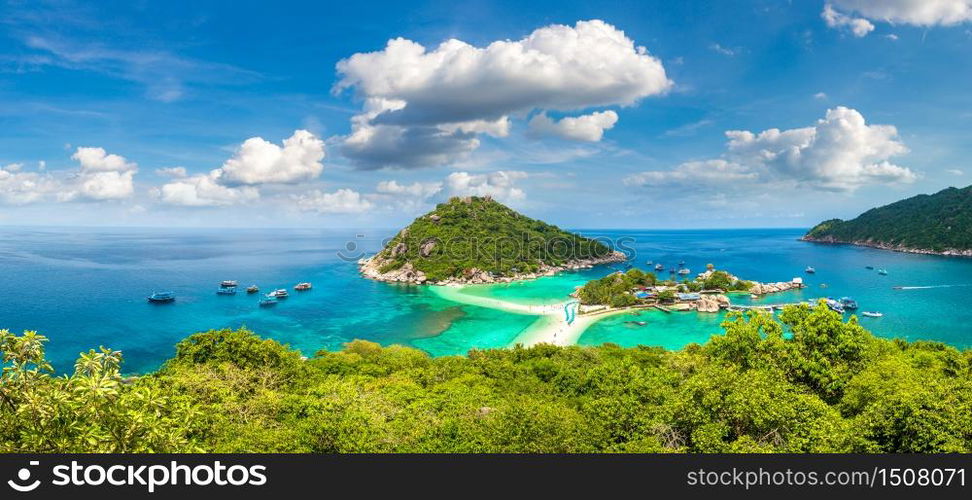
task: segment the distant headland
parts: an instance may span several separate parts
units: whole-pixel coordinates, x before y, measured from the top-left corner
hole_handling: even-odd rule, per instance
[[[806,241],[824,243],[849,244],[903,252],[972,257],[972,186],[962,188],[948,188],[932,195],[919,195],[869,210],[852,220],[831,219],[817,224],[800,239]]]

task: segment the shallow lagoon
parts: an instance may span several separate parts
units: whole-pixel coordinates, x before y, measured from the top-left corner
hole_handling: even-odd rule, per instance
[[[150,371],[174,353],[174,343],[193,332],[211,328],[247,326],[261,334],[290,344],[309,355],[321,348],[334,349],[355,338],[416,346],[435,355],[463,354],[470,348],[506,347],[537,318],[453,302],[423,287],[388,285],[359,278],[354,262],[361,252],[373,252],[392,230],[358,232],[309,229],[232,230],[0,228],[0,328],[37,330],[49,337],[48,354],[59,370],[69,370],[79,351],[104,345],[123,350],[127,371]],[[633,261],[643,268],[647,259],[673,266],[682,259],[695,274],[710,262],[743,277],[763,281],[780,281],[803,275],[808,289],[765,297],[763,303],[788,302],[829,295],[855,297],[863,310],[882,310],[884,318],[861,318],[861,323],[880,335],[939,340],[960,346],[972,346],[972,309],[966,306],[972,295],[972,259],[906,254],[857,247],[817,245],[797,241],[802,229],[769,229],[761,230],[626,231],[586,230],[584,235],[625,239],[636,254]],[[719,314],[644,312],[640,317],[614,316],[595,324],[580,338],[580,344],[618,343],[623,345],[650,344],[676,349],[719,332]],[[528,304],[561,302],[577,285],[616,270],[608,265],[520,284],[484,286],[469,293]],[[239,279],[241,288],[254,282],[266,290],[312,280],[313,291],[294,294],[275,308],[259,309],[255,295],[216,296],[215,288],[221,279]],[[174,290],[179,297],[173,305],[152,306],[144,298],[154,290]],[[893,285],[935,287],[892,291]],[[802,274],[808,264],[817,268],[815,276]],[[888,277],[864,267],[888,268]],[[648,323],[642,328],[624,322],[634,319]],[[736,297],[733,302],[750,303],[748,296]]]

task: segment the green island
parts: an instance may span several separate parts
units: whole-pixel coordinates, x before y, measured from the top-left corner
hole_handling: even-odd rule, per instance
[[[555,226],[523,215],[488,197],[453,197],[400,231],[376,255],[358,262],[364,277],[381,281],[421,284],[469,284],[500,283],[552,274],[565,269],[578,269],[604,263],[625,261],[624,253],[614,251],[604,243],[562,230]]]
[[[931,195],[919,195],[869,210],[852,220],[833,219],[822,222],[811,229],[802,239],[808,241],[827,243],[845,243],[913,253],[972,256],[972,185],[964,188],[951,187]]]
[[[874,337],[852,317],[846,322],[823,304],[787,306],[777,320],[764,312],[729,313],[722,325],[724,332],[675,352],[653,347],[622,348],[611,344],[594,347],[541,345],[469,352],[467,356],[431,357],[416,349],[355,340],[339,352],[320,351],[308,359],[287,346],[242,329],[201,332],[178,342],[174,356],[155,372],[139,376],[122,376],[122,353],[105,348],[80,354],[73,374],[55,377],[44,355],[45,337],[31,331],[20,335],[0,330],[3,367],[0,377],[0,452],[501,452],[524,453],[647,452],[972,452],[972,350],[959,350],[938,342],[891,340]]]

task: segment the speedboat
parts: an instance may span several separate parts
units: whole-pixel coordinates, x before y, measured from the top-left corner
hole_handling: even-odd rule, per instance
[[[237,291],[236,287],[232,286],[228,287],[221,287],[215,292],[219,295],[234,295],[238,292]]]
[[[312,284],[308,282],[304,282],[297,284],[294,288],[294,290],[299,291],[306,291],[312,289]]]
[[[154,292],[146,299],[150,302],[155,303],[166,303],[175,301],[175,296],[174,292],[168,291],[162,292]]]
[[[812,274],[814,274],[816,269],[811,266],[807,266],[805,270],[805,273]]]
[[[246,288],[246,293],[251,294],[259,292],[259,290],[258,286],[254,284]]]
[[[652,266],[653,262],[652,260],[648,260],[647,262],[646,260],[646,265]]]
[[[678,263],[679,266],[683,266],[685,265],[685,261],[683,260]]]
[[[656,264],[654,269],[657,271],[663,271],[664,269],[664,265],[660,263],[658,264]]]
[[[893,286],[892,289],[897,290],[901,290],[905,288],[902,286]]]
[[[874,268],[875,267],[869,265],[864,267],[869,270],[873,270]]]
[[[290,295],[286,289],[278,289],[271,293],[275,298],[280,299],[286,298]]]
[[[841,297],[840,302],[844,307],[846,309],[857,309],[858,305],[856,301],[849,297]]]
[[[884,269],[879,269],[878,272],[879,275],[886,275],[889,273]]]
[[[276,297],[274,296],[267,295],[259,301],[259,307],[269,307],[277,305],[278,302]]]
[[[225,288],[234,287],[238,286],[238,282],[235,280],[225,280],[220,283],[220,286]]]
[[[872,311],[865,311],[861,313],[863,316],[870,317],[882,317],[883,313]]]
[[[690,273],[691,271],[687,268],[683,268],[678,271],[678,274],[685,275],[691,274]]]

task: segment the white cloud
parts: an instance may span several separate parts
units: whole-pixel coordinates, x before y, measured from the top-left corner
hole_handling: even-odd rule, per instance
[[[516,201],[525,199],[526,195],[524,191],[516,186],[516,182],[528,177],[527,173],[519,171],[498,171],[484,174],[472,174],[465,172],[454,172],[445,179],[450,195],[457,196],[491,196],[497,200],[505,202]]]
[[[258,199],[260,195],[257,189],[250,186],[230,187],[220,184],[220,173],[217,168],[208,174],[196,175],[175,180],[160,187],[155,192],[161,202],[166,204],[193,207],[224,206],[233,205],[252,201]]]
[[[946,172],[953,175],[957,176],[961,176],[964,175],[964,171],[959,169],[947,169]]]
[[[258,137],[253,137],[246,140],[232,158],[226,161],[221,168],[221,182],[225,184],[239,184],[254,185],[270,183],[294,183],[318,177],[323,170],[322,160],[325,155],[323,142],[307,130],[296,130],[290,138],[284,140],[282,147]]]
[[[38,201],[48,193],[56,189],[53,179],[46,175],[42,175],[34,172],[24,172],[21,164],[15,163],[0,167],[0,202],[7,204],[20,205]]]
[[[866,19],[852,17],[837,11],[830,4],[826,4],[821,14],[827,25],[832,28],[847,28],[855,37],[863,37],[875,29],[874,25]]]
[[[430,197],[438,193],[442,190],[442,182],[431,182],[427,183],[415,182],[411,184],[400,184],[394,180],[389,181],[382,181],[378,183],[376,190],[380,194],[403,195],[424,199]]]
[[[344,188],[332,193],[328,193],[316,190],[295,197],[298,208],[303,211],[311,211],[324,214],[350,214],[367,212],[373,208],[372,203],[363,197],[358,192]]]
[[[811,127],[787,130],[771,129],[755,134],[748,131],[730,131],[725,134],[730,139],[728,157],[753,168],[766,169],[768,174],[787,179],[792,179],[819,189],[841,191],[853,191],[862,186],[873,183],[909,183],[917,180],[917,174],[907,168],[894,165],[887,160],[909,151],[897,138],[897,129],[890,125],[868,125],[860,112],[846,107],[837,107],[827,111],[826,116]]]
[[[541,136],[550,135],[569,140],[589,142],[597,142],[601,140],[605,130],[613,128],[618,120],[618,114],[612,110],[602,111],[576,117],[565,117],[558,121],[551,120],[545,113],[539,113],[532,118],[529,123],[530,133],[535,136]]]
[[[832,0],[824,9],[823,16],[829,26],[834,27],[849,26],[856,36],[864,36],[875,28],[868,20],[925,27],[940,26],[951,26],[972,21],[972,0]],[[849,13],[858,14],[860,18],[852,18]],[[833,24],[830,18],[834,18]]]
[[[713,43],[708,47],[712,50],[720,54],[725,55],[731,57],[735,56],[738,52],[738,50],[725,47],[718,43]]]
[[[137,169],[137,164],[128,162],[123,156],[107,153],[105,149],[98,147],[78,147],[71,158],[79,162],[81,166],[82,171],[89,172],[122,172]]]
[[[919,176],[910,169],[891,163],[890,158],[906,153],[908,149],[898,140],[896,127],[888,125],[869,125],[858,111],[843,106],[828,110],[825,117],[812,126],[788,130],[770,129],[757,133],[746,131],[727,131],[728,148],[721,158],[682,164],[670,171],[651,171],[639,173],[625,179],[626,184],[641,186],[659,186],[679,184],[691,189],[719,185],[750,192],[754,186],[775,189],[802,187],[825,191],[852,192],[863,186],[875,184],[900,184],[914,182]]]
[[[63,201],[72,201],[77,199],[100,200],[117,200],[131,197],[134,193],[134,186],[133,179],[137,169],[137,164],[130,162],[122,156],[108,153],[105,149],[98,147],[78,147],[71,158],[79,162],[81,168],[79,173],[67,182],[63,189],[58,194],[58,200]]]
[[[686,162],[669,171],[648,171],[630,175],[623,180],[625,184],[633,186],[651,186],[662,187],[676,185],[690,185],[698,188],[723,186],[727,183],[755,180],[758,175],[746,167],[723,159],[713,159],[709,160]]]
[[[813,97],[818,100],[826,100],[828,97],[826,93],[822,92],[817,92]]]
[[[165,168],[160,168],[155,170],[155,174],[159,176],[165,177],[176,178],[184,178],[188,176],[186,168],[182,167],[167,167]]]
[[[480,145],[476,135],[483,132],[500,138],[508,134],[510,116],[522,116],[534,110],[570,111],[612,105],[632,105],[645,97],[665,93],[671,86],[661,62],[613,26],[602,21],[579,21],[575,26],[554,25],[538,29],[523,39],[496,41],[484,47],[477,47],[455,39],[449,40],[430,50],[415,42],[401,38],[390,40],[383,51],[359,53],[339,62],[336,69],[342,75],[334,91],[353,89],[364,101],[363,113],[352,119],[352,132],[346,139],[341,151],[364,169],[392,166],[413,167],[443,164],[459,160]]]
[[[325,154],[323,141],[306,130],[296,130],[291,137],[283,141],[283,146],[279,146],[258,137],[249,138],[241,146],[221,167],[204,174],[189,176],[185,168],[181,167],[158,169],[156,173],[174,179],[155,190],[160,201],[167,204],[198,207],[213,206],[225,206],[250,202],[261,197],[257,186],[265,184],[292,184],[319,177],[323,169],[322,160]]]

